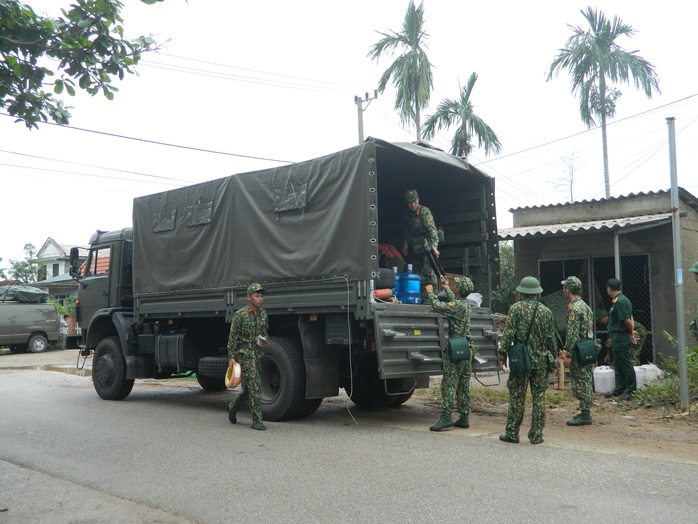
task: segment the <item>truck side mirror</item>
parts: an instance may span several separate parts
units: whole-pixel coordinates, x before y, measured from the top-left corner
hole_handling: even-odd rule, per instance
[[[75,279],[79,279],[81,275],[80,274],[80,266],[79,251],[77,247],[73,247],[70,251],[70,268],[69,275]]]

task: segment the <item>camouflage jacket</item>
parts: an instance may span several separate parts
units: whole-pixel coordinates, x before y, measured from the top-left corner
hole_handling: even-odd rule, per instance
[[[567,324],[566,339],[564,347],[567,354],[571,355],[576,344],[578,340],[594,339],[594,315],[590,307],[580,298],[578,297],[568,304]]]
[[[634,329],[638,334],[638,340],[636,344],[631,344],[630,347],[631,353],[634,349],[639,352],[643,347],[648,335],[648,331],[643,325],[636,321],[634,321]]]
[[[410,210],[406,210],[403,216],[403,230],[404,240],[412,249],[412,237],[422,236],[427,240],[432,247],[438,248],[438,233],[432,213],[428,207],[420,205],[414,214]]]
[[[470,327],[471,311],[470,304],[464,299],[456,299],[454,294],[450,288],[446,288],[447,302],[440,301],[434,293],[427,293],[433,309],[433,310],[446,316],[449,321],[449,338],[455,338],[459,337],[470,336]]]
[[[230,332],[227,345],[228,356],[234,359],[234,355],[241,345],[251,344],[256,348],[257,338],[259,336],[268,337],[268,317],[266,311],[260,308],[256,315],[248,306],[235,312],[231,324]]]
[[[558,354],[553,313],[544,305],[540,302],[534,320],[528,343],[529,351],[534,369],[546,369],[548,364],[548,351],[554,355]],[[500,342],[499,352],[503,360],[507,357],[509,347],[514,343],[525,343],[528,329],[537,300],[533,298],[524,298],[511,306]]]

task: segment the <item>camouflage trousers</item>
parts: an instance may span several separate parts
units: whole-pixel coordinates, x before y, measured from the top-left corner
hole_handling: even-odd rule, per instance
[[[252,419],[253,423],[262,423],[261,398],[261,362],[264,351],[257,349],[241,349],[235,352],[235,360],[241,365],[242,390],[235,400],[229,404],[230,411],[236,412],[246,404],[249,404],[249,408],[252,414]]]
[[[578,409],[583,412],[590,410],[593,404],[593,396],[592,365],[580,366],[576,359],[572,357],[570,367],[570,372],[572,393],[579,401]]]
[[[450,415],[453,410],[454,402],[459,413],[466,415],[470,412],[470,379],[472,366],[470,360],[458,362],[453,362],[450,357],[449,351],[447,350],[442,352],[444,371],[441,384],[441,391],[442,397],[441,410],[442,414]]]
[[[548,385],[548,371],[544,369],[533,369],[526,372],[510,373],[507,383],[509,391],[509,403],[508,414],[505,432],[508,436],[519,439],[519,430],[524,416],[526,393],[529,383],[532,395],[532,425],[527,437],[532,441],[542,439],[542,433],[545,423],[545,402],[544,395]]]
[[[433,287],[436,293],[438,289],[438,279],[436,274],[428,262],[426,254],[416,254],[414,258],[413,272],[420,275],[420,295],[422,303],[429,303],[428,297],[424,287],[430,283]]]

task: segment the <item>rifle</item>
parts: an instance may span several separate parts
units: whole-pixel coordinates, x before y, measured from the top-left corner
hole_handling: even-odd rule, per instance
[[[439,278],[444,278],[448,282],[448,278],[446,272],[441,263],[438,257],[434,252],[432,247],[425,239],[424,246],[424,250],[429,264]]]

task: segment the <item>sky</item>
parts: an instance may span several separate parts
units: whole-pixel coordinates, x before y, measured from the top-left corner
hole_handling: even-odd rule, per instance
[[[65,100],[73,115],[68,127],[44,124],[31,131],[0,110],[0,192],[1,198],[0,268],[24,257],[23,246],[30,241],[38,250],[50,236],[60,244],[85,246],[96,229],[109,230],[131,226],[132,198],[248,171],[264,169],[329,154],[358,144],[357,96],[372,95],[380,77],[395,57],[385,56],[377,64],[366,57],[370,47],[382,37],[377,33],[400,29],[408,3],[404,0],[315,0],[242,2],[237,0],[170,0],[149,6],[137,0],[125,0],[124,25],[128,38],[151,34],[162,46],[161,52],[147,54],[134,74],[117,83],[119,90],[113,101],[80,93]],[[427,117],[444,98],[456,98],[472,72],[479,74],[472,95],[477,114],[499,135],[503,152],[487,157],[477,148],[467,160],[496,180],[497,218],[500,229],[512,226],[512,208],[604,198],[601,128],[589,129],[580,121],[578,99],[570,93],[570,79],[565,71],[546,82],[549,66],[572,32],[568,24],[587,29],[580,11],[590,4],[610,17],[617,15],[638,32],[617,42],[627,50],[635,50],[656,67],[661,92],[648,99],[631,85],[621,84],[616,116],[608,124],[611,196],[670,189],[670,172],[667,117],[675,118],[678,184],[698,196],[698,69],[693,65],[697,45],[693,26],[698,16],[698,2],[666,0],[658,10],[632,0],[607,0],[591,4],[557,0],[525,2],[452,2],[424,0],[427,53],[433,67],[434,87]],[[391,87],[363,107],[364,135],[397,142],[414,141],[414,129],[402,126],[394,107],[395,93]],[[57,16],[59,7],[67,8],[69,0],[28,0],[35,11]],[[448,151],[452,132],[444,130],[430,142]],[[569,184],[569,165],[573,166],[573,182]]]

